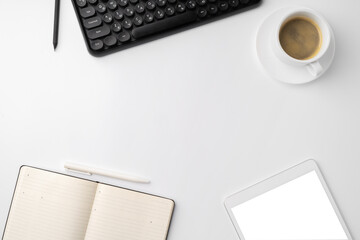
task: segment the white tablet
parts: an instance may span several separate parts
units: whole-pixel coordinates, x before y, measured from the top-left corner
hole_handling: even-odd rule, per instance
[[[308,160],[261,182],[252,186],[229,197],[225,201],[225,207],[238,234],[241,240],[352,240],[350,233],[340,213],[320,171],[314,160]]]

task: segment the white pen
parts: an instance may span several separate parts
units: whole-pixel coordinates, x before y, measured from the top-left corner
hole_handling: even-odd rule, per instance
[[[122,173],[109,170],[101,169],[94,167],[87,166],[80,164],[67,162],[64,164],[64,168],[69,171],[90,175],[98,175],[103,176],[120,179],[122,180],[140,183],[150,183],[150,180],[142,177],[137,176],[130,174]]]

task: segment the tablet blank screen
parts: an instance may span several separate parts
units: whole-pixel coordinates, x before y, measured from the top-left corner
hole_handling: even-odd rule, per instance
[[[233,214],[241,231],[244,236],[245,240],[321,240],[348,239],[344,230],[337,216],[315,171],[313,171],[298,178],[232,208]]]

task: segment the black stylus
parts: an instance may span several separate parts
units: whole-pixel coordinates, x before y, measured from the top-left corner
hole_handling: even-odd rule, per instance
[[[58,39],[59,23],[59,18],[60,4],[60,0],[55,0],[55,4],[54,21],[53,41],[54,51],[56,48],[58,43]]]

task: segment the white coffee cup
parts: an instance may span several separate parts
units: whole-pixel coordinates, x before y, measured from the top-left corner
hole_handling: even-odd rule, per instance
[[[272,41],[273,49],[276,56],[282,61],[287,64],[294,66],[302,67],[306,66],[310,74],[314,76],[318,76],[322,73],[323,69],[319,61],[329,49],[331,37],[330,27],[324,18],[320,14],[313,10],[308,8],[298,8],[287,11],[276,26]],[[285,52],[280,43],[279,35],[282,27],[287,21],[297,17],[303,17],[308,18],[315,22],[318,26],[321,32],[322,37],[322,41],[319,52],[313,57],[309,59],[304,60],[300,60],[292,57]]]

